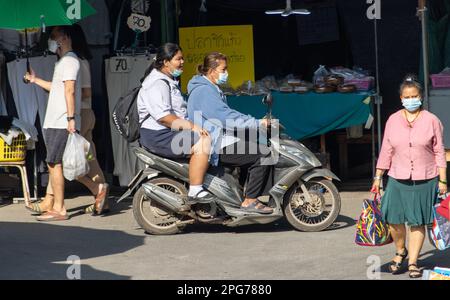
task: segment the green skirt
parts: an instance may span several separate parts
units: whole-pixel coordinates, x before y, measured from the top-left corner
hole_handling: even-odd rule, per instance
[[[406,224],[410,226],[419,226],[431,224],[433,221],[433,207],[436,203],[438,194],[438,178],[427,180],[414,181],[412,180],[399,180],[389,177],[386,190],[381,200],[381,208],[384,221],[390,224]]]

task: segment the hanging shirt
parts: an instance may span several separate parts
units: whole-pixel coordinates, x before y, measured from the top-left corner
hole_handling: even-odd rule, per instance
[[[388,175],[396,179],[401,180],[411,179],[414,180],[425,180],[434,178],[438,176],[439,172],[438,168],[447,168],[443,140],[443,126],[439,119],[433,114],[424,109],[410,127],[409,123],[405,119],[403,110],[401,110],[391,115],[386,124],[382,147],[377,165],[377,169],[389,170]]]
[[[81,20],[79,23],[83,30],[86,36],[87,43],[90,45],[109,45],[111,41],[112,36],[110,24],[110,14],[107,6],[104,0],[88,0],[91,6],[96,10],[95,14]]]
[[[0,29],[0,48],[5,49],[11,51],[16,51],[25,46],[26,44],[25,39],[25,35],[24,31],[21,31],[9,29]],[[27,32],[28,40],[28,46],[31,48],[37,44],[38,44],[40,40],[41,34],[40,30],[31,30]]]
[[[67,109],[65,93],[65,81],[75,81],[75,117],[76,129],[80,131],[81,120],[80,116],[81,102],[80,66],[79,59],[74,52],[67,52],[55,65],[55,69],[48,101],[47,110],[43,128],[66,129],[68,125],[67,116]]]
[[[42,127],[44,122],[47,106],[49,93],[35,84],[25,84],[23,81],[23,77],[27,70],[26,65],[26,59],[19,59],[7,63],[8,80],[11,88],[15,106],[20,120],[34,126],[36,121],[37,115],[39,113],[41,125]],[[56,55],[33,57],[29,59],[31,68],[35,71],[38,77],[46,81],[51,81],[54,73],[54,66],[57,60]]]
[[[119,99],[119,98],[140,85],[140,79],[144,76],[145,72],[152,62],[153,56],[122,56],[120,57],[115,57],[105,60],[105,78],[107,87],[109,111],[113,110]],[[114,162],[114,175],[119,177],[120,186],[127,186],[139,170],[145,166],[137,158],[132,149],[132,146],[140,146],[137,142],[130,144],[117,132],[111,118],[109,118],[110,122],[112,147]],[[116,59],[128,59],[128,68],[126,72],[117,72],[115,68],[117,63]]]

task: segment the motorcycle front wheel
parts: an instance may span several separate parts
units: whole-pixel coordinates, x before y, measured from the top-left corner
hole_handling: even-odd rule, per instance
[[[138,224],[148,233],[156,235],[167,235],[179,233],[185,226],[185,224],[179,224],[180,218],[168,209],[154,201],[146,195],[142,186],[141,186],[135,194],[133,198],[133,214]],[[187,190],[185,186],[179,182],[169,178],[156,178],[148,181],[148,182],[174,193],[182,195],[187,195]]]
[[[332,181],[324,179],[313,179],[308,182],[305,182],[311,201],[310,203],[305,196],[303,191],[298,184],[293,185],[285,195],[283,206],[284,214],[289,223],[296,229],[301,231],[312,232],[322,231],[334,223],[340,213],[341,205],[341,199],[338,191]]]

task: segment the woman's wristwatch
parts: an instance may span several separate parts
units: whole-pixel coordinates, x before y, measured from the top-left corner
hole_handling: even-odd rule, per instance
[[[382,180],[382,177],[380,176],[376,176],[372,179],[377,180]]]
[[[446,184],[447,184],[447,181],[439,179],[439,183]]]

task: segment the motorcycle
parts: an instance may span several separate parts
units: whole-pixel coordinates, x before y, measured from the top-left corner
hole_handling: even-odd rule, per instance
[[[340,180],[337,176],[323,166],[314,154],[301,143],[282,133],[278,139],[271,138],[271,125],[267,130],[267,142],[272,154],[278,154],[278,161],[272,168],[273,185],[268,192],[269,198],[267,205],[273,208],[271,215],[245,211],[240,208],[244,188],[239,181],[239,170],[219,166],[210,168],[204,178],[204,187],[214,196],[211,202],[186,206],[189,181],[188,171],[189,166],[188,161],[176,161],[158,156],[140,147],[133,148],[136,155],[147,167],[140,171],[130,183],[128,189],[117,202],[134,194],[132,206],[134,216],[138,224],[148,233],[158,235],[176,234],[182,231],[187,225],[196,223],[219,224],[231,227],[253,224],[265,224],[273,222],[284,217],[292,227],[300,231],[316,232],[324,230],[334,223],[340,212],[341,204],[340,195],[332,180]],[[268,93],[262,102],[268,106],[267,118],[272,119],[272,98]],[[278,128],[283,128],[280,123]]]

